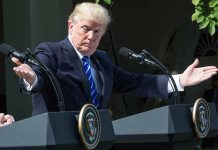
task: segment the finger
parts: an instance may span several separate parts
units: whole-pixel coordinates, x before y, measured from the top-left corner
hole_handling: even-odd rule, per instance
[[[21,77],[21,71],[18,67],[14,67],[13,69],[16,75],[20,77]]]
[[[19,61],[20,60],[14,57],[11,58],[12,62],[13,62],[17,65],[20,66],[22,63]]]
[[[24,71],[33,72],[32,68],[30,66],[26,64],[21,64],[21,65],[13,68],[14,71],[23,70]]]
[[[29,71],[22,70],[18,70],[18,74],[20,74],[22,78],[29,79],[27,78],[32,78],[33,75],[34,74]]]
[[[13,69],[17,75],[21,76],[21,75],[26,73],[24,72],[28,72],[24,70],[26,69],[22,66],[24,65],[19,65],[21,66],[15,67]]]
[[[15,67],[13,68],[17,76],[19,76],[19,77],[24,79],[30,84],[31,84],[35,81],[36,77],[36,75],[34,71],[32,70],[23,70],[23,68],[20,69],[21,66],[17,67]]]
[[[4,113],[0,113],[0,123],[3,123],[4,121]]]
[[[7,122],[4,123],[4,125],[8,125],[13,123],[14,121],[12,119],[8,119]]]
[[[189,65],[185,71],[189,71],[194,69],[194,68],[198,66],[199,62],[198,58],[197,60],[196,58],[195,61],[190,65]]]
[[[199,69],[205,70],[209,70],[213,69],[217,71],[218,69],[216,66],[206,66],[204,67],[199,67]]]
[[[203,81],[207,80],[213,76],[213,74],[208,74],[203,76],[202,75],[201,81]]]
[[[216,75],[218,73],[218,69],[210,69],[205,71],[206,72],[215,72]]]
[[[206,80],[217,74],[217,72],[211,71],[205,71],[207,72],[203,72],[203,75],[202,73],[201,78],[205,80],[206,78]]]
[[[211,69],[209,70],[203,71],[205,75],[206,74],[213,74],[213,75],[217,74],[217,71],[213,69]]]
[[[190,65],[194,67],[193,68],[198,66],[199,62],[199,59],[195,59],[195,61]]]
[[[5,118],[4,116],[5,120],[7,120],[7,122],[14,122],[14,117],[8,114],[6,116],[5,114]]]

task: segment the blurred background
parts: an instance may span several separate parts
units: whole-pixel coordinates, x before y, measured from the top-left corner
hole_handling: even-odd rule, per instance
[[[145,64],[141,65],[122,57],[118,55],[120,47],[127,47],[139,54],[144,48],[148,51],[167,67],[172,74],[176,73],[180,73],[198,57],[200,60],[200,66],[211,65],[218,65],[218,45],[217,32],[211,37],[206,30],[199,30],[197,24],[191,21],[191,16],[195,10],[190,0],[181,0],[177,1],[173,0],[158,1],[148,0],[139,0],[135,1],[129,0],[114,0],[112,5],[108,5],[102,2],[102,4],[109,9],[112,17],[112,22],[104,36],[98,49],[106,51],[111,55],[115,64],[132,72],[139,73],[164,74],[157,68]],[[81,0],[0,0],[0,42],[9,44],[21,52],[29,48],[34,49],[39,43],[47,41],[59,41],[67,36],[67,24],[68,16],[76,4],[83,1]],[[13,65],[9,58],[0,55],[0,111],[14,115],[17,121],[31,116],[31,96],[20,93],[18,85],[18,79],[13,72]],[[112,119],[116,119],[165,105],[174,104],[174,99],[165,100],[135,97],[127,96],[114,93],[111,97],[110,111],[111,110]],[[187,88],[181,94],[181,98],[180,103],[186,103],[193,104],[199,97],[203,97],[204,93],[207,89],[213,88],[211,84],[211,79],[198,85]]]

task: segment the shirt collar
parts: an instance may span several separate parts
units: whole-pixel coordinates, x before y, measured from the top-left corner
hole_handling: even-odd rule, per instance
[[[68,38],[71,44],[75,50],[80,60],[85,56],[81,54],[75,47],[72,41],[71,40],[70,35],[68,35]]]

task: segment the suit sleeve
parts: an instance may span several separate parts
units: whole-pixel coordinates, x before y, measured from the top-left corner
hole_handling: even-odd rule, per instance
[[[168,77],[164,75],[155,75],[143,73],[141,74],[136,74],[128,72],[121,68],[114,66],[114,72],[113,91],[115,92],[128,94],[136,96],[145,97],[167,98],[169,94],[167,89],[168,81]]]
[[[55,72],[55,62],[57,62],[55,58],[57,58],[52,50],[51,44],[43,43],[37,46],[34,52],[36,55],[40,60],[43,63],[48,67],[54,72]],[[24,81],[22,80],[20,80],[20,88],[21,92],[28,94],[31,94],[40,91],[44,86],[47,82],[50,82],[48,76],[47,76],[45,71],[41,68],[36,66],[33,66],[32,68],[35,72],[37,76],[38,80],[38,81],[34,87],[31,91],[27,91],[25,87]]]

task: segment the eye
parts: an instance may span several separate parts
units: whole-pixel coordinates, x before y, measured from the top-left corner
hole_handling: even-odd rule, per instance
[[[98,33],[100,31],[98,30],[94,30],[93,29],[94,33]]]
[[[86,26],[82,26],[82,28],[83,32],[87,33],[88,32],[91,30],[90,28]]]

